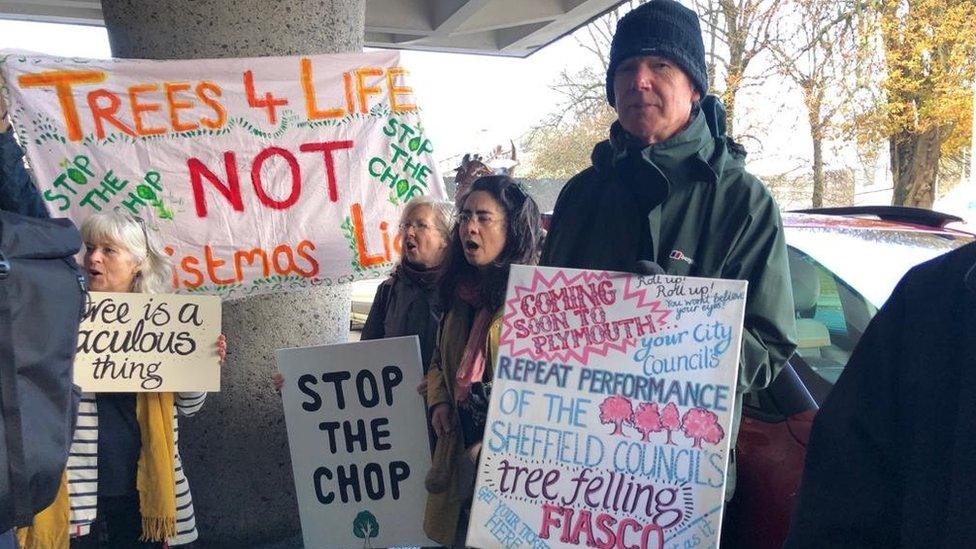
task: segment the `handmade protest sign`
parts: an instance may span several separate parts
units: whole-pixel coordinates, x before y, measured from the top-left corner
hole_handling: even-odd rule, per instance
[[[414,336],[326,346],[277,350],[277,366],[285,379],[282,396],[305,548],[328,549],[431,545],[422,528],[426,497],[424,479],[431,464],[424,401],[415,389],[423,377],[418,339]]]
[[[484,548],[604,547],[655,548],[718,547],[746,287],[746,282],[665,276],[642,276],[596,271],[514,266],[510,275],[498,355],[467,541],[468,546]]]
[[[216,343],[221,331],[221,304],[219,298],[211,296],[187,296],[168,294],[90,292],[84,316],[80,324],[78,344],[74,366],[74,383],[87,392],[145,392],[220,391],[220,366]]]
[[[173,264],[173,291],[210,293],[230,297],[340,283],[385,273],[398,259],[401,244],[397,230],[400,207],[413,196],[427,194],[443,199],[445,192],[432,155],[434,148],[421,123],[406,70],[400,65],[397,51],[352,54],[184,61],[105,60],[62,58],[11,51],[0,52],[0,93],[9,100],[13,126],[24,146],[45,203],[54,216],[69,217],[79,225],[91,214],[115,209],[145,218],[150,231],[157,231]]]

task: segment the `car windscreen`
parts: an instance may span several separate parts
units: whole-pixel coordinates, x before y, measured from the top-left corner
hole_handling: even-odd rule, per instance
[[[969,237],[955,234],[892,230],[840,228],[790,227],[786,229],[787,243],[812,258],[853,288],[877,308],[883,305],[899,280],[913,266],[948,252],[971,241]]]

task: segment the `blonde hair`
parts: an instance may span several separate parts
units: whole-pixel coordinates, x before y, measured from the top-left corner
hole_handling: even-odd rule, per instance
[[[430,207],[434,215],[434,219],[437,230],[440,232],[446,241],[450,239],[451,228],[455,211],[455,205],[447,201],[438,200],[426,195],[418,195],[408,201],[403,209],[400,220],[401,225],[419,208],[425,206]]]
[[[91,215],[81,225],[82,240],[87,244],[98,242],[112,242],[120,246],[133,255],[140,267],[130,291],[138,293],[163,293],[172,292],[170,281],[170,262],[168,257],[163,253],[154,233],[148,230],[141,219],[124,213],[115,211]]]

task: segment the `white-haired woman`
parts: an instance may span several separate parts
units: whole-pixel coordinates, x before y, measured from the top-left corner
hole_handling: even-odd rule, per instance
[[[417,196],[407,202],[401,215],[399,227],[402,252],[400,261],[389,278],[378,287],[369,313],[361,335],[362,340],[376,339],[415,335],[419,336],[424,374],[426,374],[433,352],[440,316],[440,309],[438,305],[438,278],[449,240],[454,211],[454,205],[446,201],[439,201],[427,196]],[[282,374],[276,372],[273,376],[275,388],[280,391],[284,381]]]
[[[426,196],[419,196],[410,200],[403,210],[399,226],[402,249],[401,260],[389,278],[378,287],[362,333],[363,340],[414,335],[419,336],[424,372],[426,373],[433,351],[440,315],[438,300],[438,279],[449,240],[455,205],[445,201],[438,201]]]
[[[192,542],[197,536],[192,503],[178,448],[177,415],[191,416],[202,407],[206,392],[182,392],[178,393],[109,393],[83,394],[66,471],[67,497],[60,493],[43,522],[36,520],[27,539],[36,547],[63,547],[69,535],[71,549],[105,547],[132,548],[159,548]],[[142,220],[122,213],[113,212],[93,215],[82,224],[81,232],[85,246],[84,267],[90,291],[162,293],[170,290],[170,264]],[[226,340],[222,334],[216,344],[222,364],[226,353]],[[60,512],[49,512],[60,507]]]

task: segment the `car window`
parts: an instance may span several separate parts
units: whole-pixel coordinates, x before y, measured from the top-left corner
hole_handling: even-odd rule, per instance
[[[804,378],[808,388],[820,398],[824,397],[845,367],[851,352],[873,317],[887,299],[902,276],[913,266],[941,255],[972,241],[972,236],[961,233],[923,231],[892,226],[886,229],[805,225],[801,226],[787,226],[786,233],[799,341],[796,361],[808,366],[815,374],[803,368],[797,368],[797,374]]]
[[[788,252],[794,296],[794,311],[796,316],[798,344],[796,353],[816,373],[832,384],[836,381],[845,366],[854,348],[877,309],[871,302],[832,272],[808,255],[790,246]]]

